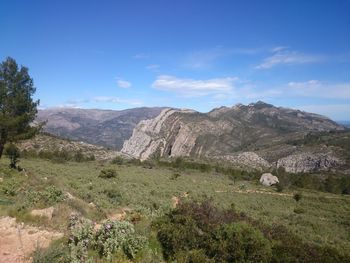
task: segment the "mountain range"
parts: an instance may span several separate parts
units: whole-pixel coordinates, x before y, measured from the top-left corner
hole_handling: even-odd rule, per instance
[[[78,140],[119,150],[124,154],[137,159],[186,157],[198,159],[206,159],[231,162],[240,166],[247,166],[260,169],[281,166],[291,172],[307,172],[315,170],[328,170],[347,165],[346,151],[338,143],[335,147],[332,143],[298,144],[297,142],[313,134],[326,134],[331,133],[340,134],[337,138],[348,140],[345,127],[324,116],[293,109],[278,107],[259,101],[248,105],[238,104],[232,107],[224,107],[216,108],[207,113],[202,113],[188,109],[162,108],[139,108],[120,111],[105,110],[61,109],[40,110],[38,116],[38,121],[48,120],[44,131],[67,138]]]
[[[37,121],[48,121],[44,127],[44,131],[62,137],[107,147],[113,149],[120,150],[125,140],[130,137],[135,126],[142,120],[153,118],[157,116],[164,108],[157,107],[151,108],[137,108],[118,111],[112,110],[87,109],[65,108],[59,108],[40,110],[38,112]]]

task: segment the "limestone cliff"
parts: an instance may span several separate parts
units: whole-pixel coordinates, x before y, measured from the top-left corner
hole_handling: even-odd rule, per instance
[[[298,138],[311,131],[321,132],[319,131],[343,130],[344,127],[323,116],[291,109],[281,108],[261,102],[247,105],[239,104],[233,107],[223,107],[215,109],[208,113],[200,113],[192,110],[164,109],[156,118],[142,121],[136,126],[130,139],[124,142],[122,152],[136,158],[144,160],[153,156],[168,157],[187,156],[197,158],[219,158],[228,160],[234,163],[246,163],[262,167],[270,167],[269,163],[254,152],[265,147],[273,145],[280,145],[292,138]]]

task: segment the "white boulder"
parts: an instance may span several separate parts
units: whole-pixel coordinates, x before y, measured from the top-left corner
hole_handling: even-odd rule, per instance
[[[278,178],[270,173],[266,173],[262,174],[262,175],[260,179],[260,183],[265,186],[271,186],[276,184],[280,182],[279,181]]]

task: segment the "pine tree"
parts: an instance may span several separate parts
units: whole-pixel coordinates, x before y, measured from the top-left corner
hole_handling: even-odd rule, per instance
[[[40,129],[41,125],[34,126],[32,125],[37,113],[37,107],[39,104],[39,100],[33,101],[32,97],[36,90],[33,84],[33,80],[28,73],[28,68],[21,66],[20,68],[13,58],[8,57],[7,59],[0,64],[0,159],[3,153],[5,145],[8,142],[12,143],[24,139],[32,138]]]

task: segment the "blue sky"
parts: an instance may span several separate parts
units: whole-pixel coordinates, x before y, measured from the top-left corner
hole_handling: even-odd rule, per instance
[[[296,108],[323,114],[337,120],[350,120],[350,1],[332,0],[228,1],[192,0],[126,1],[78,1],[54,0],[50,1],[0,0],[0,60],[10,56],[29,68],[37,89],[36,97],[41,99],[41,107],[68,107],[121,109],[144,106],[168,106],[195,109],[204,112],[222,105],[231,106],[237,103],[248,103],[261,100],[280,106]]]

